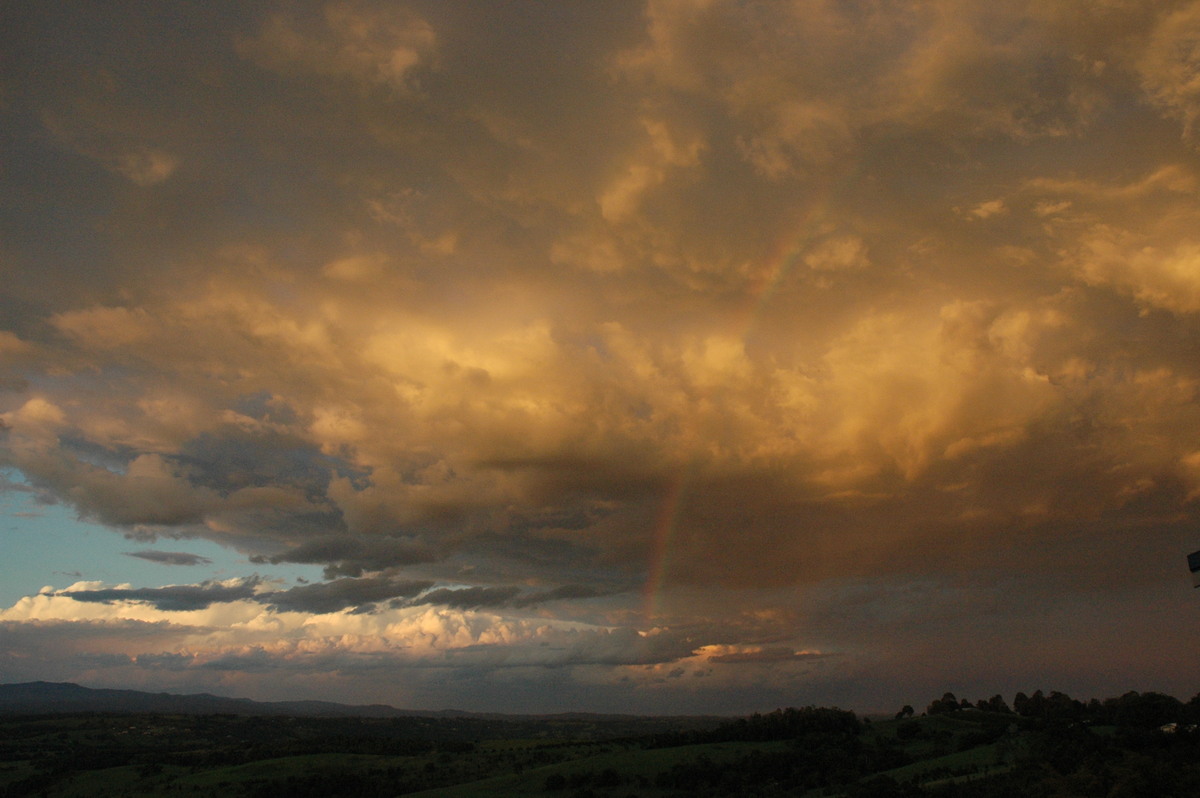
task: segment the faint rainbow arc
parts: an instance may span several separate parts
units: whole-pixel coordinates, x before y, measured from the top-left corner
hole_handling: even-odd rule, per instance
[[[657,600],[666,572],[666,560],[688,479],[688,472],[686,468],[668,484],[665,496],[660,504],[653,530],[652,547],[649,572],[644,588],[644,615],[648,620],[657,614]]]
[[[818,233],[828,213],[828,201],[822,200],[812,204],[789,228],[789,232],[771,249],[764,272],[767,276],[750,295],[743,311],[735,316],[734,335],[744,344],[753,331],[755,324],[787,275],[791,273],[812,240]],[[669,565],[669,554],[695,468],[690,465],[681,469],[678,476],[670,481],[661,500],[652,531],[652,541],[648,573],[643,589],[643,614],[647,622],[658,614],[660,597]]]

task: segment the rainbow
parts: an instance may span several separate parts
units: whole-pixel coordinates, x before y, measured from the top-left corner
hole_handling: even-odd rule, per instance
[[[811,243],[819,234],[828,212],[828,201],[823,197],[805,210],[770,251],[760,280],[749,289],[743,309],[734,314],[733,333],[744,343],[752,333],[756,323],[786,277],[792,272]],[[679,474],[668,483],[659,505],[653,528],[648,574],[643,589],[643,615],[649,623],[660,614],[660,599],[669,565],[669,553],[695,469],[693,465],[680,469]]]
[[[683,497],[689,480],[688,469],[685,469],[668,484],[665,496],[659,507],[653,534],[653,547],[651,552],[649,574],[644,587],[644,616],[648,620],[656,616],[658,611],[657,602],[666,572],[668,552],[676,528]]]

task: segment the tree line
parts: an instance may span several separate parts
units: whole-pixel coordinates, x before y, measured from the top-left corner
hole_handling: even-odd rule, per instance
[[[1056,690],[1046,694],[1037,689],[1031,696],[1019,691],[1014,697],[1011,708],[1000,695],[978,700],[973,704],[965,699],[958,699],[950,691],[928,705],[924,714],[931,715],[968,711],[984,711],[1046,721],[1072,721],[1093,725],[1155,729],[1172,724],[1183,725],[1200,725],[1200,693],[1185,703],[1172,696],[1157,692],[1145,692],[1129,691],[1118,697],[1109,698],[1102,701],[1094,698],[1084,703]],[[906,705],[896,714],[896,718],[912,717],[915,713],[911,706]]]

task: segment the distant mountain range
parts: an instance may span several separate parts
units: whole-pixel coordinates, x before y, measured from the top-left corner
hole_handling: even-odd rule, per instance
[[[93,689],[70,683],[39,682],[0,684],[0,714],[61,714],[95,712],[122,713],[184,714],[193,715],[222,714],[266,716],[341,717],[490,717],[486,715],[450,710],[435,712],[404,710],[381,704],[351,705],[321,701],[293,701],[265,702],[216,696],[211,694],[183,694],[157,693],[120,689]]]
[[[33,715],[93,713],[271,716],[279,717],[458,718],[482,721],[515,721],[546,720],[616,723],[627,721],[683,724],[687,727],[706,727],[726,718],[714,716],[645,716],[575,712],[544,715],[481,713],[448,709],[439,711],[405,710],[382,704],[354,705],[312,700],[264,702],[241,698],[227,698],[206,693],[190,694],[155,693],[125,689],[92,689],[74,683],[37,682],[0,684],[0,715]]]

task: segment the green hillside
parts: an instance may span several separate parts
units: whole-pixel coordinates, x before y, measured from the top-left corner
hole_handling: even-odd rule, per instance
[[[86,714],[0,718],[0,796],[44,795],[53,798],[172,795],[275,796],[443,796],[450,798],[545,796],[556,798],[680,798],[684,796],[844,796],[848,798],[1042,796],[1180,796],[1200,796],[1200,701],[1184,704],[1166,695],[1130,693],[1107,701],[1076,702],[1061,693],[1018,695],[1011,710],[999,697],[972,705],[944,696],[919,714],[907,707],[893,718],[867,720],[837,709],[791,708],[721,723],[667,723],[661,718],[579,719],[447,719],[315,718]]]

